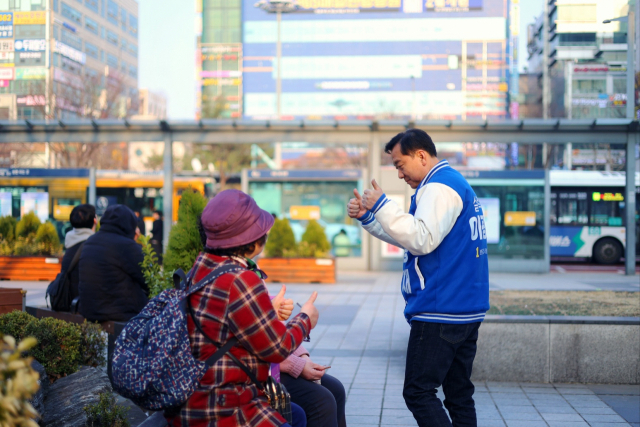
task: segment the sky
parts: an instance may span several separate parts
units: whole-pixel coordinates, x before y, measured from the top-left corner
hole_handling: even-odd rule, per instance
[[[173,120],[193,120],[195,116],[196,88],[195,83],[195,53],[196,49],[195,26],[195,0],[139,0],[139,87],[161,93],[167,97],[168,117]],[[542,12],[543,0],[520,0],[521,14],[519,48],[520,56],[519,67],[521,71],[526,64],[526,27]]]

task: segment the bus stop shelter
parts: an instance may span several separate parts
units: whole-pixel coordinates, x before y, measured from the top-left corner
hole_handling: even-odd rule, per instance
[[[565,119],[527,119],[523,120],[487,121],[372,121],[368,120],[338,121],[244,121],[240,120],[160,121],[97,120],[91,121],[0,121],[0,143],[62,143],[73,142],[86,143],[164,141],[164,191],[173,192],[172,147],[174,141],[205,144],[249,144],[303,141],[320,144],[365,144],[368,148],[368,164],[366,182],[372,177],[380,176],[380,153],[385,143],[397,133],[413,127],[427,131],[435,142],[479,142],[533,144],[597,143],[624,144],[626,148],[626,224],[635,224],[635,189],[636,155],[640,141],[640,127],[637,120],[622,119],[571,120]],[[626,226],[625,266],[626,274],[633,275],[635,271],[635,227]],[[545,217],[545,256],[548,261],[549,216],[547,211]],[[173,212],[173,200],[164,198],[164,212]],[[164,237],[168,238],[172,223],[166,220]],[[371,252],[367,261],[367,268],[376,260]],[[546,178],[546,204],[548,210],[549,184]]]

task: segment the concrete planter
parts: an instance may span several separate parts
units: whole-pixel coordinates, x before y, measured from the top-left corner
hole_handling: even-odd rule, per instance
[[[15,310],[24,311],[25,303],[27,292],[20,289],[0,288],[0,314],[10,313]]]
[[[478,348],[473,371],[472,380],[521,382],[627,384],[640,384],[640,318],[589,317],[539,316],[488,316],[479,331]]]
[[[292,283],[319,283],[332,284],[336,282],[336,264],[334,259],[292,258],[263,258],[258,261],[259,268],[265,272],[268,277],[267,282]]]
[[[37,281],[52,281],[61,270],[61,259],[57,257],[33,256],[27,256],[23,257],[15,256],[2,256],[0,259],[0,280]]]

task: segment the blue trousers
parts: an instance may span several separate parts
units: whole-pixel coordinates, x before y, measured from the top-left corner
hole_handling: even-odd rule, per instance
[[[307,427],[306,415],[303,409],[299,406],[292,402],[291,404],[292,410],[292,425],[285,423],[280,427]]]
[[[470,379],[476,351],[476,345],[480,323],[456,325],[413,321],[408,345],[403,395],[407,406],[418,423],[419,427],[478,427],[473,397],[474,387]],[[444,404],[449,413],[450,421],[441,403],[436,394],[436,389],[442,386],[445,397]]]

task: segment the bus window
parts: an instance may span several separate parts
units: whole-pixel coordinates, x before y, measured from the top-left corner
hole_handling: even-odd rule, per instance
[[[560,192],[558,195],[558,214],[557,223],[565,225],[587,225],[588,221],[587,208],[587,193],[583,192]]]
[[[590,225],[597,226],[623,226],[624,222],[624,202],[614,201],[594,201],[591,204]]]
[[[550,219],[550,224],[552,225],[556,225],[557,223],[557,193],[552,191],[551,196]]]

